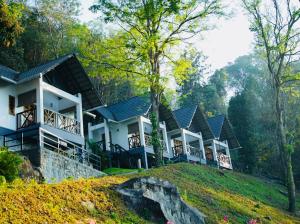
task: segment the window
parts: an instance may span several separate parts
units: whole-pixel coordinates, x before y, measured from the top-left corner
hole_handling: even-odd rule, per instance
[[[15,115],[15,97],[13,96],[9,96],[9,114],[11,115]]]

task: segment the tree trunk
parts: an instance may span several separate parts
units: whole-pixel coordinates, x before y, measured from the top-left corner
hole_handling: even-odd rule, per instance
[[[287,168],[287,180],[288,194],[289,204],[289,208],[288,208],[290,212],[295,213],[296,211],[296,201],[295,186],[293,172],[292,165],[291,152],[286,152]]]
[[[160,140],[159,123],[159,107],[160,101],[159,96],[156,92],[155,94],[155,90],[151,90],[151,97],[152,113],[150,117],[151,118],[152,130],[152,135],[151,133],[153,149],[155,154],[155,166],[159,167],[160,166],[163,164],[163,157],[161,144]]]
[[[280,87],[276,85],[275,90],[276,117],[277,131],[277,135],[278,139],[277,141],[278,147],[280,151],[281,158],[283,161],[283,167],[285,171],[285,176],[288,193],[289,206],[288,210],[293,213],[295,213],[296,207],[296,203],[295,196],[296,198],[295,190],[295,186],[293,174],[292,163],[291,158],[292,152],[290,152],[287,148],[287,142],[284,124],[284,121],[283,106],[281,102],[280,91]]]

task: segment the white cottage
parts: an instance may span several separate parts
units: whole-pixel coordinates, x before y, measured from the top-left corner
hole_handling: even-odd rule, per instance
[[[204,164],[215,165],[221,168],[232,169],[232,166],[230,154],[230,149],[234,149],[241,148],[234,134],[229,121],[224,115],[213,117],[207,119],[197,104],[179,109],[173,112],[181,129],[170,132],[170,141],[174,152],[174,156],[181,155],[181,160],[184,159],[188,161],[199,161]]]
[[[19,73],[1,65],[0,68],[0,94],[1,98],[0,123],[0,133],[2,140],[0,144],[6,146],[11,150],[19,152],[28,157],[36,167],[43,167],[46,178],[63,178],[64,175],[59,173],[58,169],[62,169],[53,164],[59,161],[52,161],[53,165],[45,162],[45,150],[62,155],[70,160],[76,161],[86,165],[90,168],[99,168],[99,158],[91,154],[84,149],[85,143],[83,124],[83,111],[98,106],[101,102],[88,77],[75,55],[71,54],[60,58],[31,69],[25,72]],[[76,173],[69,172],[70,176],[76,176]]]
[[[147,168],[152,166],[154,157],[154,152],[151,143],[151,123],[149,119],[149,111],[151,111],[151,105],[148,96],[139,96],[108,106],[102,106],[89,111],[95,115],[95,119],[91,119],[88,128],[88,137],[91,142],[96,142],[101,149],[108,152],[112,161],[117,161],[116,166],[137,166],[139,159],[143,167]],[[185,161],[205,164],[207,163],[216,165],[223,168],[232,169],[230,158],[229,148],[226,140],[215,135],[205,116],[197,105],[179,109],[172,112],[169,108],[164,105],[160,105],[160,123],[161,139],[163,147],[163,156],[164,160],[171,160],[175,162],[181,161]],[[219,146],[224,146],[225,151],[221,150]],[[211,157],[209,152],[215,156]],[[224,139],[230,135],[224,136]],[[239,144],[236,140],[235,144]]]
[[[149,117],[149,113],[151,110],[151,104],[148,96],[137,96],[109,106],[102,106],[89,111],[97,116],[97,117],[88,124],[88,136],[91,141],[97,142],[102,149],[113,153],[120,153],[120,149],[123,152],[121,160],[130,160],[130,162],[133,166],[137,166],[139,160],[141,162],[143,167],[147,168],[151,166],[154,156],[154,152],[151,143],[151,135],[152,129]],[[163,156],[165,160],[171,159],[173,156],[168,141],[168,137],[167,133],[172,130],[178,128],[178,125],[170,109],[164,105],[160,105],[160,124],[161,140],[163,148]]]

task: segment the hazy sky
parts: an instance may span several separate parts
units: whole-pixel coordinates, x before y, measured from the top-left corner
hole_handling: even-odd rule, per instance
[[[246,54],[250,52],[252,48],[253,35],[249,30],[249,24],[247,16],[244,15],[239,4],[240,1],[236,0],[227,0],[230,2],[230,6],[234,14],[231,18],[226,20],[224,19],[217,21],[217,28],[204,34],[203,38],[199,38],[194,41],[195,47],[196,48],[204,53],[204,55],[208,56],[208,63],[211,64],[213,70],[220,68],[233,61],[238,57]],[[83,22],[87,22],[91,20],[96,19],[97,15],[94,14],[87,9],[93,4],[94,0],[81,0],[82,4],[82,12],[80,18]]]

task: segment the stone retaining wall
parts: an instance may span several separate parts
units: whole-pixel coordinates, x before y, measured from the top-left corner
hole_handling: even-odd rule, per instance
[[[47,183],[59,182],[67,178],[71,178],[78,179],[78,178],[99,177],[105,175],[103,172],[96,170],[89,166],[68,158],[64,156],[49,150],[45,149],[41,149],[40,153],[41,159],[41,163],[40,170],[44,178]]]

